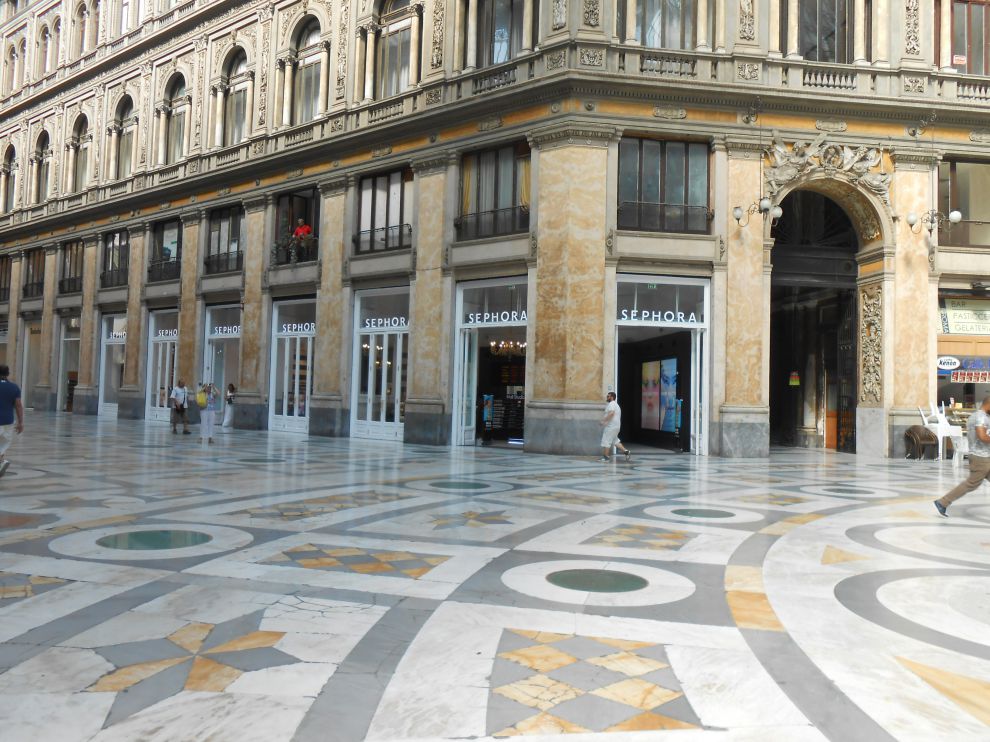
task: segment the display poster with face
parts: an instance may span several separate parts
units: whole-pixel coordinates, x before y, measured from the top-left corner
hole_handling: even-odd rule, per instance
[[[660,392],[661,361],[653,361],[642,364],[641,413],[641,428],[649,430],[659,431],[661,419]]]
[[[676,413],[677,399],[677,358],[669,358],[660,361],[659,385],[660,407],[661,408],[659,429],[664,432],[675,433],[677,426],[677,417]]]

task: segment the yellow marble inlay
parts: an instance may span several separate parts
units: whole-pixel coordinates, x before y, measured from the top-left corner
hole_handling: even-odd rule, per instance
[[[570,685],[553,679],[545,675],[537,674],[511,684],[494,689],[494,692],[524,705],[546,711],[564,702],[584,695],[582,691]]]
[[[502,653],[497,656],[510,660],[539,672],[544,672],[554,670],[572,664],[577,661],[575,658],[551,646],[543,644]]]
[[[620,652],[615,654],[587,659],[587,662],[632,677],[643,675],[650,672],[668,667],[665,663],[649,658],[640,656],[629,652]]]
[[[869,557],[857,554],[828,545],[823,551],[821,562],[822,565],[829,565],[854,561],[867,560],[871,557]]]
[[[202,623],[193,623],[185,626],[169,635],[167,638],[178,646],[192,653],[198,652],[203,642],[213,628],[213,625]]]
[[[593,691],[594,695],[647,711],[677,698],[684,694],[668,689],[638,678],[631,678]]]
[[[595,641],[622,650],[630,651],[646,647],[655,646],[655,642],[646,642],[623,639],[615,638],[594,637]]]
[[[512,632],[520,636],[542,643],[550,643],[569,638],[573,635],[539,631],[533,631],[516,629],[512,629]]]
[[[285,632],[263,631],[258,630],[245,635],[208,650],[205,654],[215,654],[224,652],[239,651],[261,648],[269,648],[275,646],[280,639],[285,635]]]
[[[590,730],[547,713],[543,712],[526,719],[513,726],[498,732],[493,736],[500,737],[509,737],[514,736],[543,734],[547,735],[554,734],[589,732]]]
[[[736,625],[741,628],[777,631],[784,631],[784,628],[779,621],[764,593],[737,591],[729,591],[726,595],[728,603]]]
[[[231,683],[242,675],[242,671],[204,657],[195,657],[183,689],[190,691],[215,692],[223,692]]]
[[[732,565],[726,567],[725,574],[725,590],[761,593],[765,592],[763,580],[762,567],[756,566]]]
[[[644,712],[620,723],[607,728],[605,732],[644,731],[666,729],[670,730],[681,729],[697,729],[697,726],[653,712]]]
[[[944,696],[952,701],[962,709],[986,725],[990,726],[990,682],[985,681],[915,662],[899,656],[896,658],[900,664],[912,672]]]
[[[116,692],[123,691],[141,681],[151,677],[164,670],[189,660],[189,657],[181,657],[136,664],[121,668],[104,676],[86,690],[93,692]]]

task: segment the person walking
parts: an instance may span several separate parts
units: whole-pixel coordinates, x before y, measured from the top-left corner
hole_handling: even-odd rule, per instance
[[[616,400],[616,394],[612,392],[607,392],[605,413],[601,423],[603,430],[601,441],[602,453],[601,462],[610,462],[610,454],[613,446],[623,453],[628,462],[631,458],[631,452],[623,446],[618,437],[621,425],[621,409]]]
[[[173,434],[177,434],[177,425],[181,420],[183,427],[183,434],[187,435],[190,434],[188,420],[187,407],[189,394],[183,379],[179,379],[176,385],[172,390],[170,397],[172,409],[171,414],[171,425]]]
[[[990,481],[990,435],[987,430],[990,425],[990,396],[983,399],[979,409],[971,415],[967,422],[967,431],[970,452],[968,477],[942,497],[934,501],[935,508],[942,517],[947,517],[947,509],[952,503],[980,486],[984,480]]]
[[[13,440],[14,434],[20,434],[23,430],[23,407],[21,399],[21,391],[18,385],[9,381],[9,366],[0,364],[0,476],[4,475],[9,467],[9,462],[6,458],[6,452]]]
[[[209,444],[213,444],[213,434],[216,414],[220,405],[220,393],[214,384],[212,382],[202,385],[202,392],[205,396],[206,405],[201,411],[200,441],[207,440]]]
[[[234,410],[233,406],[235,402],[236,388],[233,383],[229,383],[226,391],[224,412],[222,420],[222,428],[231,428],[233,423]]]

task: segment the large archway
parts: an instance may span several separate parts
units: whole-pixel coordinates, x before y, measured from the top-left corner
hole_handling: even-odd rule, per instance
[[[771,445],[827,448],[849,452],[856,452],[857,357],[857,257],[861,240],[848,214],[837,202],[817,191],[794,190],[780,201],[783,214],[772,227],[769,392]]]

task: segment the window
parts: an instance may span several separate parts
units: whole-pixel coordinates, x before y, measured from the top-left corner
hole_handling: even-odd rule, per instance
[[[101,287],[106,288],[124,286],[128,285],[129,251],[129,238],[127,229],[104,234],[104,240],[102,260],[103,271],[101,275]]]
[[[478,42],[479,66],[487,66],[506,62],[518,55],[523,47],[523,13],[525,0],[480,0],[478,14]],[[537,2],[534,0],[534,15]]]
[[[247,59],[244,51],[239,51],[231,60],[227,69],[227,77],[229,89],[224,100],[224,114],[223,145],[228,146],[240,143],[245,137],[249,113],[246,111],[249,82],[247,70]]]
[[[121,179],[129,177],[132,173],[137,127],[137,120],[134,114],[133,103],[130,97],[124,97],[118,105],[111,136],[111,148],[115,151],[111,152],[111,160],[115,159],[115,169],[112,168],[111,177]]]
[[[461,215],[455,222],[458,241],[529,231],[530,181],[530,152],[527,145],[521,143],[469,154],[463,157],[461,171]]]
[[[12,268],[10,256],[0,256],[0,302],[9,302],[10,295],[11,273]]]
[[[82,241],[76,241],[62,245],[60,260],[60,267],[59,294],[79,293],[82,289],[83,263],[84,247]]]
[[[36,172],[34,187],[35,196],[34,203],[42,203],[48,199],[51,151],[47,132],[42,132],[37,141],[34,155]]]
[[[242,255],[241,236],[245,234],[244,209],[239,206],[213,210],[210,215],[208,252],[205,262],[205,272],[209,274],[239,271],[242,267]]]
[[[44,289],[45,253],[43,249],[35,249],[25,253],[22,268],[24,274],[23,295],[25,299],[41,297]]]
[[[851,64],[855,59],[854,12],[855,4],[853,0],[799,0],[799,53],[807,60],[845,64]],[[786,30],[786,10],[784,10],[784,27]]]
[[[952,226],[951,230],[943,229],[939,235],[939,241],[953,245],[990,245],[990,203],[984,198],[990,185],[990,163],[945,161],[939,164],[938,173],[938,186],[939,212],[948,215],[951,210],[959,210],[965,219],[959,224]]]
[[[4,93],[9,94],[15,92],[17,85],[17,79],[16,81],[18,58],[15,46],[10,46],[5,57],[4,84]]]
[[[627,2],[617,2],[617,26],[620,35],[624,41],[639,40],[643,47],[679,50],[693,50],[698,42],[695,26],[698,0],[637,0],[634,9],[633,28],[627,21]],[[699,0],[708,4],[709,28],[705,37],[710,41],[713,37],[715,14],[713,4],[710,0]]]
[[[136,0],[120,0],[119,11],[119,24],[117,29],[118,35],[122,35],[131,29],[131,21],[132,3],[136,3]]]
[[[87,184],[91,139],[88,128],[88,122],[85,116],[81,116],[77,122],[74,130],[73,137],[69,144],[70,188],[71,192],[78,192],[84,189]]]
[[[44,26],[39,34],[38,47],[38,54],[36,62],[37,77],[41,78],[47,75],[50,70],[50,53],[51,39],[48,27]]]
[[[413,177],[411,169],[405,169],[363,178],[360,184],[360,204],[358,233],[355,239],[356,252],[362,253],[411,247],[412,238],[411,218]]]
[[[153,226],[152,241],[152,250],[148,273],[148,282],[156,282],[174,280],[180,277],[182,228],[180,220],[170,220],[157,223]]]
[[[185,139],[189,102],[183,77],[179,74],[169,88],[167,108],[163,115],[167,115],[165,145],[165,164],[173,164],[181,160],[185,154]]]
[[[298,37],[297,48],[298,65],[293,82],[292,124],[299,124],[313,120],[318,112],[321,70],[320,25],[316,19],[310,19],[302,29]]]
[[[419,49],[412,49],[413,24],[420,24],[418,9],[407,0],[392,0],[387,4],[382,16],[382,26],[381,37],[378,42],[376,63],[379,71],[378,88],[375,97],[384,98],[400,94],[409,88],[411,81],[410,68],[412,56],[420,54]]]
[[[81,56],[87,51],[88,35],[89,12],[84,3],[80,4],[77,8],[73,18],[72,56],[77,57]]]
[[[61,46],[61,19],[55,21],[52,28],[52,36],[50,46],[50,60],[48,64],[48,69],[51,73],[58,65]]]
[[[958,72],[984,76],[990,75],[990,56],[987,52],[988,41],[990,41],[990,6],[985,1],[975,0],[953,1],[952,12],[952,65]]]
[[[319,212],[320,200],[316,189],[306,189],[278,195],[276,206],[276,222],[275,229],[276,239],[273,251],[274,262],[278,265],[316,260],[318,256]]]
[[[12,211],[14,207],[15,193],[15,184],[17,168],[16,153],[15,148],[9,145],[4,156],[2,168],[0,168],[0,200],[0,213],[6,213]]]
[[[708,189],[708,146],[700,143],[668,142],[623,137],[619,145],[618,202],[617,226],[621,229],[630,229],[647,231],[707,233],[709,228]]]
[[[26,41],[22,40],[19,46],[17,72],[17,79],[16,83],[18,87],[22,87],[26,83],[28,78],[27,69],[27,50]]]

